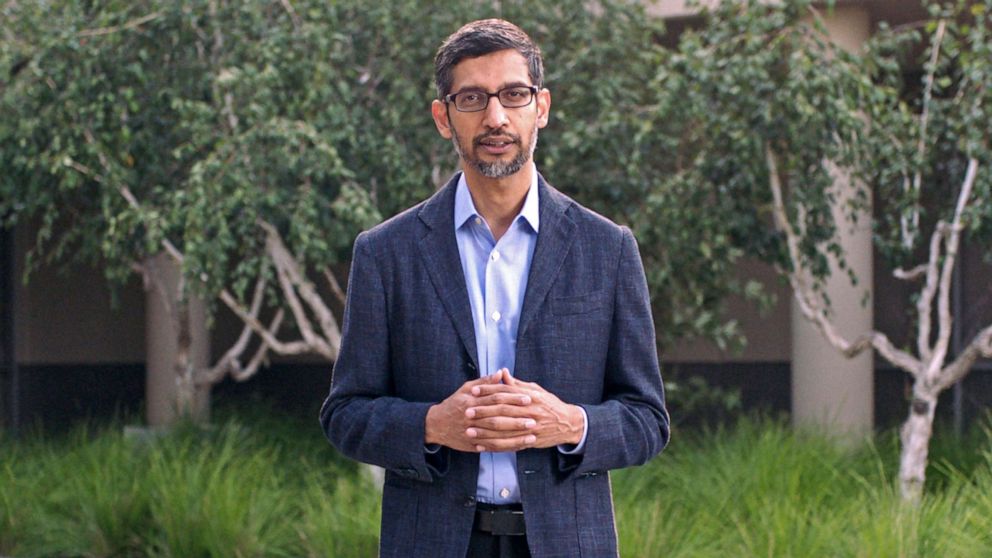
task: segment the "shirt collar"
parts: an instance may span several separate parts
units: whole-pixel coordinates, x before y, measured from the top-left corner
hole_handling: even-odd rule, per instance
[[[454,220],[455,229],[459,229],[468,220],[479,214],[470,195],[464,173],[460,173],[455,195]],[[520,212],[515,220],[523,218],[535,232],[539,232],[539,216],[538,175],[535,167],[532,174],[532,181]]]

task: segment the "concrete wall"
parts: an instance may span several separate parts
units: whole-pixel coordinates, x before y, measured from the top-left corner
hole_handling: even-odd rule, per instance
[[[726,315],[737,320],[747,341],[742,351],[722,350],[710,341],[697,339],[686,340],[665,351],[661,358],[667,362],[719,363],[730,362],[786,362],[790,361],[791,341],[791,332],[789,327],[791,291],[772,267],[756,261],[742,261],[738,274],[741,281],[756,280],[763,284],[767,292],[773,294],[776,300],[772,308],[762,313],[755,303],[746,301],[739,297],[732,297],[727,303]]]
[[[47,364],[130,363],[144,362],[144,296],[140,281],[136,278],[119,289],[117,303],[113,306],[111,294],[101,270],[84,264],[74,265],[63,270],[46,266],[33,275],[26,286],[22,280],[26,255],[35,235],[33,228],[23,227],[16,236],[15,275],[16,279],[15,304],[15,350],[18,362],[26,365]]]

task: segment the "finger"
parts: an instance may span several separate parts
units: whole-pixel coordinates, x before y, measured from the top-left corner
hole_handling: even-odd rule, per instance
[[[483,386],[485,385],[499,383],[499,377],[495,374],[490,374],[487,376],[480,376],[477,378],[468,381],[463,384],[462,383],[462,387]]]
[[[529,417],[516,418],[503,416],[494,416],[490,417],[474,420],[469,424],[469,429],[509,432],[524,432],[537,427],[537,421]]]
[[[469,408],[476,408],[488,406],[510,405],[519,406],[527,406],[531,404],[533,400],[532,396],[527,394],[507,393],[496,393],[496,394],[481,396],[477,397],[466,405]]]
[[[481,419],[493,417],[530,418],[535,418],[533,410],[528,406],[523,406],[516,404],[495,404],[491,405],[482,405],[472,407],[466,410],[465,415],[467,419]]]
[[[468,428],[465,433],[467,438],[478,444],[487,444],[492,440],[507,439],[524,437],[532,432],[525,430],[492,430],[481,428]]]
[[[460,391],[464,391],[466,390],[470,391],[476,386],[484,384],[488,382],[488,377],[481,377],[471,380],[467,381],[461,386]]]
[[[494,430],[476,427],[470,427],[465,430],[465,436],[476,443],[482,443],[483,440],[503,439],[518,438],[534,433],[527,429],[517,430]]]
[[[514,379],[508,368],[505,367],[500,369],[497,373],[500,377],[500,382],[506,384],[510,384]]]
[[[473,389],[473,394],[480,396],[484,396],[497,393],[509,393],[528,394],[534,391],[517,386],[512,386],[505,384],[488,384],[486,385],[475,386]]]
[[[487,440],[483,443],[476,444],[476,451],[489,451],[493,452],[518,451],[531,446],[536,442],[536,436],[528,434],[522,436],[509,438],[495,439]]]
[[[503,375],[499,372],[493,374],[481,377],[480,378],[466,383],[465,386],[470,386],[470,392],[474,395],[479,395],[480,391],[479,390],[485,386],[497,386],[502,385],[501,380]]]

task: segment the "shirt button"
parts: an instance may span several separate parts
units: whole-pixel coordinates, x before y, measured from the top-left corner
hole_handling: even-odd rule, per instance
[[[499,493],[500,497],[501,497],[505,499],[509,497],[510,495],[510,490],[507,488],[502,488]]]
[[[481,225],[482,223],[482,222],[481,218],[477,218],[479,217],[475,218],[475,224],[477,225]]]
[[[494,311],[491,316],[493,320],[498,322],[499,321],[501,317],[501,313],[498,311]]]
[[[500,258],[500,254],[498,251],[494,250],[492,253],[491,258],[494,261],[498,261]]]

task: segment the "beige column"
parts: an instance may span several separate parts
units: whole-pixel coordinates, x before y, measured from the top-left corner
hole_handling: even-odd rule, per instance
[[[209,366],[210,346],[204,304],[196,296],[182,301],[178,292],[180,275],[178,267],[168,255],[161,254],[147,260],[145,264],[152,280],[146,291],[146,417],[150,426],[159,427],[173,424],[180,414],[187,414],[195,420],[206,420],[209,413],[209,386],[195,386],[195,372]]]
[[[794,423],[823,425],[843,437],[857,437],[872,430],[874,414],[874,382],[873,355],[868,351],[853,359],[843,358],[802,315],[793,300],[791,324],[792,338],[792,402]],[[850,339],[870,330],[873,326],[871,293],[873,282],[872,247],[870,211],[862,216],[854,226],[835,208],[835,220],[846,260],[858,278],[858,285],[852,285],[846,272],[835,268],[826,285],[826,292],[832,304],[832,315],[839,331]],[[867,9],[857,6],[838,6],[825,22],[831,39],[843,48],[853,50],[859,48],[869,36],[871,22]],[[835,184],[840,198],[851,195],[854,190],[848,178],[838,175]]]

